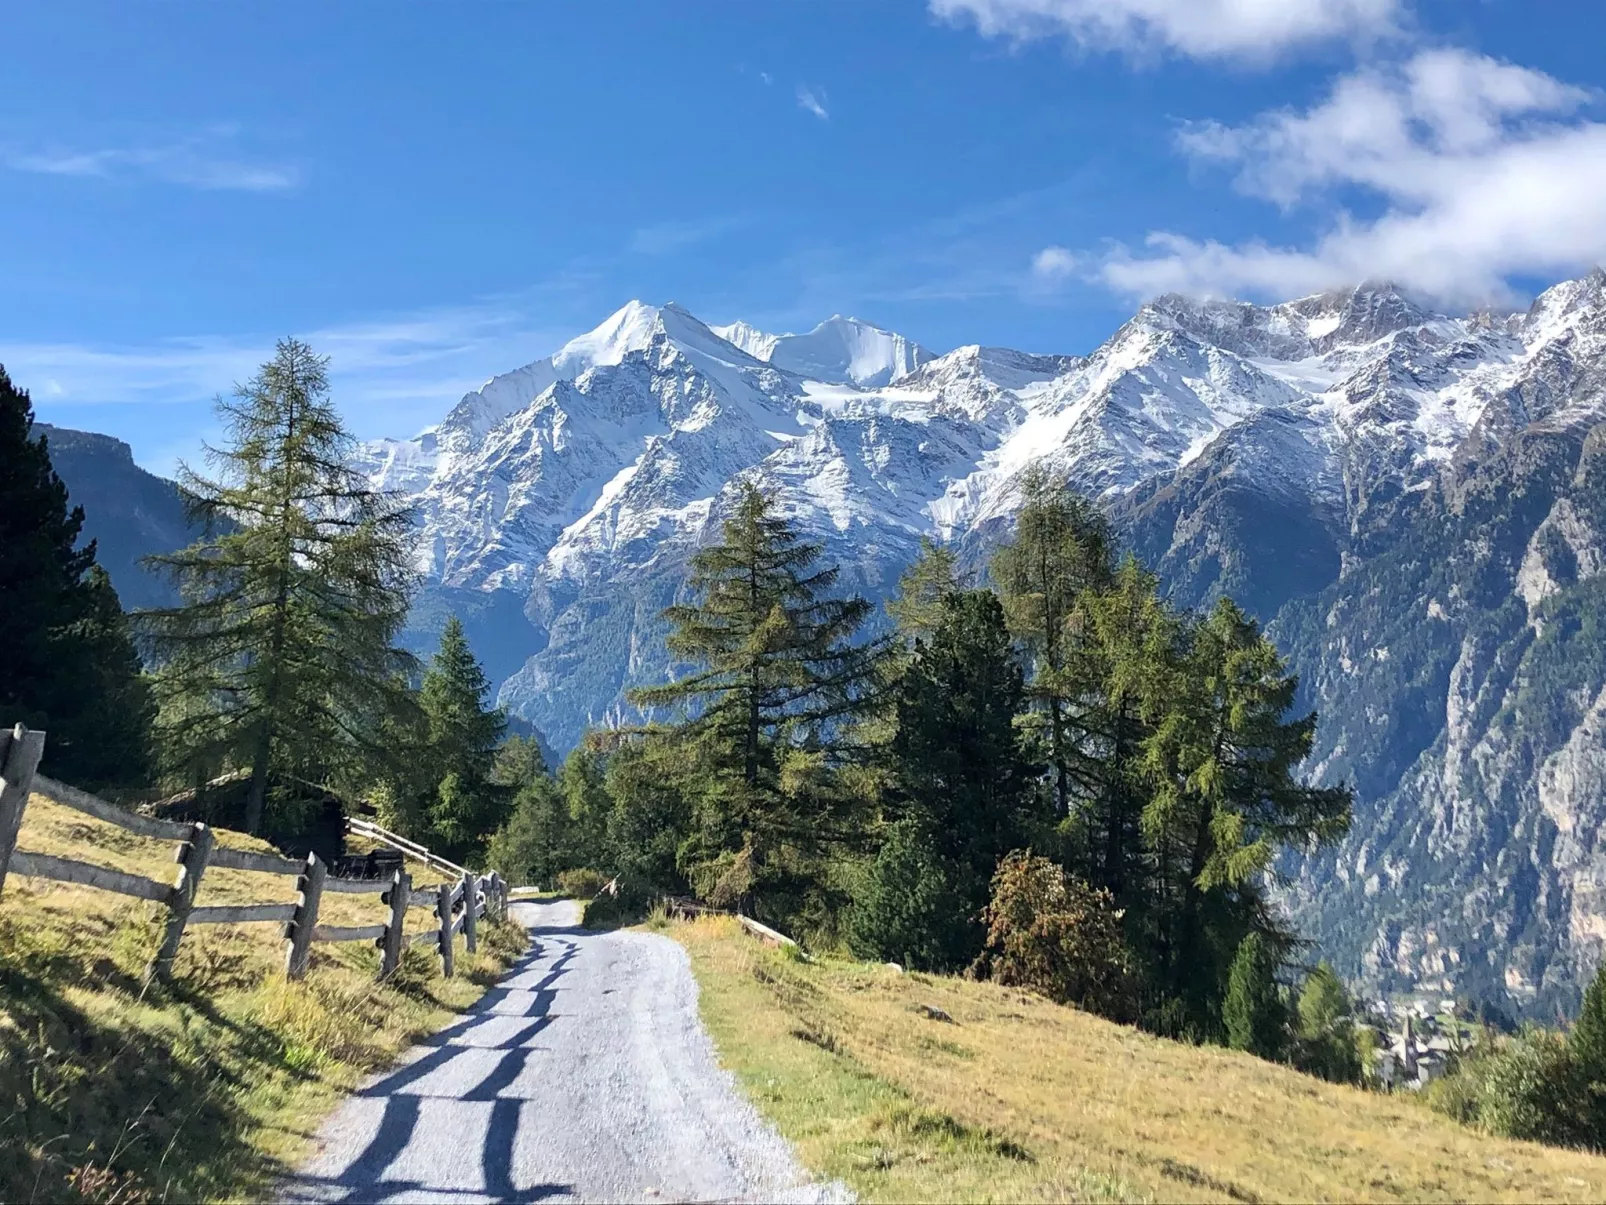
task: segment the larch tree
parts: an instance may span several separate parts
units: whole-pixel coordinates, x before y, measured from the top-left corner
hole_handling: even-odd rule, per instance
[[[0,611],[6,627],[6,656],[0,671],[0,724],[22,723],[48,732],[43,764],[50,773],[85,786],[144,783],[151,769],[150,728],[154,709],[116,592],[96,560],[94,541],[79,545],[84,517],[82,507],[70,507],[67,489],[52,467],[45,433],[34,429],[31,399],[0,367]]]
[[[1277,936],[1262,898],[1262,883],[1278,852],[1286,847],[1308,848],[1338,840],[1349,827],[1353,796],[1347,787],[1315,787],[1302,782],[1295,772],[1312,747],[1316,715],[1289,718],[1298,686],[1275,647],[1234,603],[1223,598],[1189,633],[1182,669],[1168,689],[1169,704],[1158,716],[1148,747],[1153,786],[1142,822],[1153,843],[1172,863],[1163,873],[1179,894],[1169,928],[1169,988],[1179,994],[1220,980],[1221,963],[1251,929]]]
[[[854,637],[871,610],[861,597],[832,597],[838,569],[816,567],[822,549],[801,539],[758,487],[743,482],[719,543],[702,548],[692,559],[688,587],[697,600],[666,609],[671,653],[697,668],[676,681],[631,692],[638,706],[672,709],[679,718],[672,732],[696,778],[697,830],[683,855],[689,876],[704,897],[730,903],[762,896],[765,884],[782,891],[800,859],[842,835],[839,816],[845,801],[833,789],[828,766],[836,750],[825,734],[862,709],[873,677],[877,642],[856,643]]]
[[[180,479],[208,533],[188,549],[150,559],[173,574],[183,592],[181,605],[142,613],[143,624],[161,664],[156,680],[161,709],[158,730],[170,769],[196,779],[224,768],[244,769],[249,775],[243,822],[248,832],[260,830],[271,783],[284,774],[322,781],[356,765],[382,765],[388,754],[381,736],[387,720],[411,707],[407,684],[417,661],[395,644],[414,585],[412,512],[396,495],[377,490],[350,465],[351,440],[328,396],[327,360],[299,340],[285,339],[253,378],[216,406],[227,436],[223,446],[206,450],[214,477],[183,468]]]
[[[1078,633],[1076,613],[1085,592],[1104,587],[1111,575],[1110,539],[1106,522],[1097,510],[1036,464],[1026,470],[1021,479],[1021,504],[1014,540],[998,550],[991,561],[991,575],[1003,601],[1012,634],[1027,649],[1030,659],[1027,693],[1033,704],[1035,724],[1048,750],[1057,808],[1061,817],[1070,815],[1074,794],[1074,715],[1077,684],[1067,672]]]

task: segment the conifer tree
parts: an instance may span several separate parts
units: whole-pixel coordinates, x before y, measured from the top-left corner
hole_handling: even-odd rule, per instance
[[[1586,1092],[1592,1140],[1597,1144],[1606,1144],[1606,962],[1598,969],[1585,993],[1578,1019],[1569,1036],[1569,1047]]]
[[[504,818],[509,792],[495,781],[498,747],[506,730],[506,718],[502,710],[485,706],[491,685],[468,645],[461,623],[454,615],[444,625],[438,649],[424,675],[418,698],[426,723],[430,766],[439,777],[433,784],[427,814],[431,831],[452,858],[460,861],[475,856]]]
[[[1167,689],[1169,701],[1147,746],[1153,785],[1142,823],[1153,845],[1170,864],[1159,873],[1179,891],[1174,915],[1167,924],[1168,980],[1173,992],[1200,991],[1219,979],[1215,964],[1228,935],[1274,927],[1261,898],[1260,881],[1281,847],[1331,842],[1343,835],[1350,822],[1352,797],[1348,788],[1317,788],[1302,783],[1294,773],[1311,749],[1317,716],[1286,719],[1298,687],[1274,646],[1235,604],[1224,599],[1189,631],[1181,668]]]
[[[705,547],[693,558],[688,586],[698,599],[663,612],[671,627],[667,645],[676,656],[699,667],[675,682],[631,692],[641,706],[675,708],[680,718],[670,735],[695,767],[696,833],[683,858],[690,874],[705,897],[744,903],[797,877],[794,856],[806,858],[822,844],[847,836],[841,821],[849,803],[834,790],[827,770],[840,748],[823,735],[865,706],[877,646],[852,641],[871,608],[862,598],[831,598],[836,568],[815,568],[821,549],[801,540],[755,485],[743,483],[720,543]]]
[[[70,507],[67,490],[52,468],[45,433],[34,431],[31,400],[0,367],[0,611],[5,623],[5,657],[0,669],[0,725],[25,724],[48,732],[43,766],[50,773],[84,786],[143,782],[149,771],[152,704],[117,596],[106,573],[95,563],[95,543],[78,546],[84,515],[81,507]]]
[[[1086,591],[1103,587],[1109,581],[1111,553],[1107,524],[1097,510],[1035,464],[1021,476],[1021,504],[1014,541],[998,550],[991,563],[991,574],[1002,598],[1012,634],[1025,645],[1031,657],[1028,693],[1034,704],[1037,728],[1048,750],[1058,815],[1069,816],[1072,807],[1074,784],[1072,711],[1079,685],[1066,673],[1073,645],[1078,639],[1076,613]]]
[[[953,868],[952,894],[961,909],[943,928],[965,944],[945,950],[950,967],[969,963],[981,946],[980,916],[998,862],[1012,850],[1029,844],[1037,821],[1036,767],[1025,757],[1015,719],[1023,704],[1023,675],[1012,648],[1001,605],[989,590],[948,593],[941,603],[941,618],[928,643],[918,643],[913,661],[899,683],[896,698],[896,729],[888,753],[892,776],[888,807],[893,815],[916,822],[940,864]]]
[[[922,537],[920,555],[900,576],[898,593],[884,605],[905,640],[928,639],[943,620],[943,602],[946,596],[963,588],[957,566],[957,554],[950,548]]]
[[[228,442],[206,452],[217,476],[207,478],[185,467],[180,477],[209,533],[190,548],[151,560],[174,574],[184,592],[181,606],[144,613],[145,627],[159,656],[160,736],[172,770],[196,776],[231,766],[249,771],[244,826],[259,830],[271,780],[282,774],[321,780],[352,766],[378,763],[385,755],[377,736],[385,720],[410,706],[405,683],[416,662],[392,643],[406,615],[413,578],[411,512],[395,496],[375,490],[349,463],[351,441],[328,397],[327,362],[298,340],[286,339],[250,381],[217,405]]]
[[[1246,1051],[1267,1059],[1277,1059],[1285,1047],[1286,1016],[1275,978],[1277,959],[1269,942],[1260,932],[1252,931],[1241,942],[1231,965],[1222,1016],[1227,1043],[1231,1048]]]

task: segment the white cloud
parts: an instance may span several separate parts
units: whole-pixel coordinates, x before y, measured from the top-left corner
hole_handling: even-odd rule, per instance
[[[292,165],[254,161],[231,150],[236,131],[228,127],[220,127],[198,135],[170,141],[85,150],[60,146],[0,145],[0,167],[19,172],[73,177],[141,179],[207,190],[267,192],[293,189],[301,182],[301,171]]]
[[[1078,268],[1078,257],[1072,252],[1062,246],[1049,246],[1039,251],[1034,257],[1032,263],[1032,274],[1039,279],[1051,281],[1060,280],[1073,274]]]
[[[1064,35],[1090,48],[1145,54],[1164,49],[1199,59],[1268,61],[1299,47],[1334,39],[1371,40],[1394,33],[1403,14],[1404,0],[928,0],[933,14],[952,21],[971,20],[982,35],[1023,40]]]
[[[1110,286],[1135,295],[1174,291],[1284,296],[1382,276],[1449,302],[1470,303],[1507,298],[1510,277],[1567,275],[1606,260],[1606,125],[1578,114],[1591,95],[1542,73],[1459,50],[1430,50],[1395,68],[1365,69],[1339,79],[1327,99],[1305,112],[1277,110],[1239,128],[1206,123],[1184,129],[1178,142],[1196,160],[1233,165],[1239,190],[1289,208],[1306,205],[1325,215],[1326,229],[1307,247],[1276,247],[1258,241],[1232,245],[1161,232],[1149,235],[1146,255],[1123,248],[1106,257],[1098,273]],[[1364,195],[1375,216],[1359,216],[1339,204],[1340,196]]]
[[[825,96],[823,92],[819,92],[804,85],[799,85],[796,93],[798,106],[821,120],[829,120],[829,113],[825,106]]]

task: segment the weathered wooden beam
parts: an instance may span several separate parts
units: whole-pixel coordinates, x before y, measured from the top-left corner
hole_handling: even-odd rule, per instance
[[[327,876],[327,867],[314,853],[308,853],[304,873],[298,880],[298,904],[292,920],[287,924],[286,975],[293,980],[303,977],[307,969],[324,883]]]
[[[136,875],[68,859],[18,850],[11,855],[10,868],[14,873],[81,885],[166,904],[172,891],[169,885]]]
[[[186,840],[190,836],[190,823],[144,816],[127,810],[82,790],[41,775],[35,777],[32,790],[49,798],[54,802],[139,835],[160,840]]]
[[[421,944],[425,942],[431,942],[438,945],[440,938],[438,930],[432,929],[418,933],[407,939],[407,944],[411,945],[416,944]]]
[[[188,840],[180,844],[175,856],[180,868],[168,902],[169,915],[162,942],[146,973],[146,981],[167,977],[176,958],[186,924],[192,913],[197,892],[215,845],[214,834],[205,823],[194,823]]]
[[[213,852],[211,865],[220,868],[283,875],[300,875],[305,869],[305,862],[264,853],[217,846]]]
[[[389,890],[390,882],[384,879],[365,880],[338,878],[325,878],[324,891],[354,894],[380,894]]]
[[[477,931],[476,922],[479,892],[476,878],[471,874],[465,873],[459,888],[464,901],[464,906],[461,918],[462,929],[465,935],[465,952],[472,954],[477,951]]]
[[[387,925],[381,923],[361,926],[318,925],[314,927],[311,940],[315,942],[327,942],[373,940],[381,939],[386,935]]]
[[[36,778],[36,770],[44,748],[45,732],[31,731],[19,724],[4,735],[4,748],[0,752],[0,891],[3,891],[7,871],[12,862],[18,835],[31,790]]]
[[[453,891],[450,884],[442,883],[437,890],[437,904],[436,913],[438,921],[439,952],[442,964],[443,977],[452,978],[454,969],[454,947],[453,940],[455,933],[452,920],[453,906]]]
[[[738,915],[738,920],[744,929],[763,940],[782,946],[797,946],[794,940],[763,924],[746,916]]]
[[[294,919],[298,905],[290,903],[204,906],[193,908],[189,916],[189,924],[234,924],[268,922],[286,922]]]
[[[404,869],[399,869],[393,876],[390,887],[381,900],[390,906],[390,915],[381,947],[382,952],[379,977],[382,982],[394,973],[399,964],[404,935],[406,916],[412,894],[409,873]]]
[[[408,907],[428,907],[433,909],[437,906],[439,895],[438,888],[422,888],[409,892]]]

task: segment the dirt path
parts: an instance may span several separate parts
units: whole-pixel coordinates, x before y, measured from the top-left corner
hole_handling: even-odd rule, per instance
[[[759,1117],[720,1068],[697,1016],[697,989],[683,948],[663,936],[631,932],[599,933],[578,928],[575,904],[516,904],[513,914],[532,929],[532,949],[470,1014],[442,1031],[348,1100],[320,1129],[318,1153],[282,1191],[286,1200],[299,1202],[670,1201],[712,1200],[819,1201],[844,1199],[842,1187],[812,1185],[783,1140]]]

